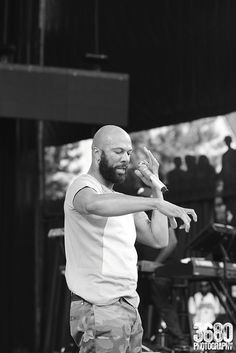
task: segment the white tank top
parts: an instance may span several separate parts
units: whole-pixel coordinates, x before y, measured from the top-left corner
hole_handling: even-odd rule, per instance
[[[109,217],[105,217],[93,215],[82,215],[73,207],[73,200],[76,194],[82,189],[86,187],[90,187],[100,194],[104,193],[113,192],[98,182],[95,178],[88,174],[84,174],[77,177],[69,186],[67,191],[64,205],[65,217],[65,226],[66,278],[69,289],[89,302],[98,305],[104,305],[112,303],[123,297],[137,308],[139,300],[136,290],[137,282],[137,254],[134,245],[136,238],[136,233],[133,215],[131,214],[121,216]]]

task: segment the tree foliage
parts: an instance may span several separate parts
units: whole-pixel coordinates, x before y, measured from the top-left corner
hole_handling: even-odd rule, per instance
[[[185,155],[194,155],[198,157],[203,154],[207,156],[211,164],[219,171],[221,164],[221,157],[225,149],[225,145],[223,141],[222,131],[217,128],[217,118],[206,118],[203,119],[181,124],[164,127],[155,129],[132,133],[131,136],[134,152],[132,158],[132,165],[135,166],[140,160],[146,158],[142,148],[145,146],[151,150],[160,163],[160,172],[164,180],[168,171],[174,167],[173,160],[177,156],[181,157],[184,167]],[[45,169],[46,191],[46,197],[50,199],[55,199],[64,197],[65,191],[71,179],[81,172],[81,160],[82,154],[79,141],[75,143],[57,147],[50,147],[45,149]]]

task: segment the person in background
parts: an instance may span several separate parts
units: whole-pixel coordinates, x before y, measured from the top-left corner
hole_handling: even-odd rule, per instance
[[[209,160],[207,156],[205,155],[200,155],[198,160],[197,181],[197,187],[201,193],[201,194],[205,196],[205,198],[213,199],[215,195],[216,183],[216,173],[215,168],[211,165]]]
[[[178,156],[173,159],[174,165],[175,163],[175,168],[169,171],[167,175],[168,183],[171,187],[172,188],[180,188],[184,186],[185,178],[185,171],[181,168],[182,164],[182,160],[180,156],[179,158]]]
[[[221,305],[219,300],[217,296],[213,294],[210,283],[207,281],[200,281],[200,287],[199,291],[189,298],[188,305],[188,309],[190,314],[192,318],[193,325],[197,325],[201,329],[207,329],[208,324],[213,324],[219,315],[225,313],[224,309]]]
[[[161,321],[165,323],[166,327],[166,331],[169,337],[167,341],[168,341],[168,346],[171,348],[175,346],[182,346],[189,345],[183,334],[180,324],[179,319],[175,305],[172,301],[172,292],[173,280],[169,278],[165,277],[158,277],[158,275],[154,275],[151,280],[151,296],[153,304],[154,304],[155,310],[159,317],[159,325],[156,327],[160,326]],[[169,226],[169,242],[168,246],[160,250],[156,250],[157,255],[153,262],[153,270],[155,271],[157,268],[174,260],[174,251],[177,245],[177,240],[174,229]]]
[[[186,190],[188,193],[190,199],[195,200],[196,197],[198,197],[198,191],[196,187],[197,183],[197,176],[198,170],[197,159],[195,155],[186,155],[185,157],[185,161],[187,169],[185,173],[185,184]]]
[[[186,184],[185,179],[186,171],[182,169],[182,161],[181,157],[177,156],[173,160],[175,167],[167,173],[167,179],[169,192],[169,196],[170,200],[178,200],[178,202],[181,202],[183,197],[184,197],[183,192],[185,192],[186,188]]]
[[[222,177],[223,185],[223,199],[228,211],[232,214],[232,218],[230,223],[232,226],[236,226],[236,190],[235,192],[236,186],[236,150],[231,147],[232,141],[232,136],[226,136],[224,141],[228,149],[222,156],[222,168],[220,174],[221,179]]]

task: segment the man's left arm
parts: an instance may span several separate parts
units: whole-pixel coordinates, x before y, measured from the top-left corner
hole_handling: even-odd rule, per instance
[[[166,216],[158,211],[154,209],[152,212],[151,221],[144,212],[135,213],[134,218],[136,227],[137,237],[137,241],[149,246],[156,248],[162,248],[168,245],[169,236],[168,227],[168,220]],[[152,196],[156,199],[163,200],[163,195],[160,189],[160,183],[153,182],[153,180],[150,176],[150,172],[157,178],[159,179],[159,163],[156,159],[151,152],[144,147],[144,151],[149,159],[141,162],[141,168],[135,170],[136,175],[148,186],[152,188]],[[177,223],[175,217],[170,216],[169,219],[170,225],[173,229],[177,228]],[[198,219],[195,213],[193,216],[195,221]],[[180,229],[182,229],[186,226],[181,224]],[[189,232],[189,227],[185,230]],[[145,166],[143,169],[143,165]]]
[[[168,227],[168,220],[166,216],[161,213],[157,210],[152,211],[151,221],[145,212],[139,212],[134,214],[134,217],[137,235],[137,241],[143,244],[156,248],[162,248],[167,246],[169,238]],[[158,198],[163,199],[162,192],[157,188],[152,188],[152,195]]]

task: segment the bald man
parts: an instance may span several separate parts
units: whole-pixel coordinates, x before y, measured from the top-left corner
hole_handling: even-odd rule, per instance
[[[140,353],[142,349],[142,327],[140,317],[137,309],[139,300],[136,290],[137,280],[137,255],[134,245],[136,240],[153,247],[158,248],[168,246],[168,231],[167,216],[175,228],[176,224],[175,217],[181,218],[183,222],[182,226],[188,232],[191,219],[188,214],[196,221],[197,217],[194,211],[190,209],[185,209],[164,201],[161,190],[151,182],[150,177],[143,169],[136,174],[152,189],[152,198],[138,197],[121,194],[113,191],[113,185],[124,181],[132,152],[132,145],[129,135],[122,129],[116,126],[109,125],[101,128],[94,136],[92,147],[92,163],[88,173],[78,176],[70,185],[67,191],[64,205],[65,219],[66,281],[72,294],[71,301],[70,322],[71,334],[80,349],[80,353],[90,352],[103,353]],[[145,150],[147,157],[145,163],[150,171],[158,176],[159,164],[149,150]],[[151,221],[146,214],[146,210],[152,210]]]

